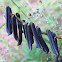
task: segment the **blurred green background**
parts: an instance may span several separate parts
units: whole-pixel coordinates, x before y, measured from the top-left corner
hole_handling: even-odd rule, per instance
[[[5,15],[5,6],[7,5],[11,7],[13,15],[14,14],[17,12],[20,14],[21,18],[22,21],[23,19],[27,21],[25,22],[34,22],[36,26],[39,26],[40,27],[42,31],[46,32],[46,29],[50,29],[52,31],[56,33],[56,35],[62,37],[62,0],[12,0],[18,5],[16,6],[11,0],[0,0],[0,26],[4,24],[5,22],[4,13]],[[36,44],[34,42],[32,51],[29,50],[27,44],[27,42],[24,36],[24,35],[23,33],[23,38],[22,45],[18,46],[17,45],[17,41],[15,41],[13,35],[8,36],[6,32],[5,25],[4,27],[0,29],[0,62],[53,62],[55,61],[55,57],[56,55],[52,52],[48,37],[45,35],[43,35],[43,37],[48,46],[50,50],[51,51],[47,54],[40,49],[38,48],[36,48]],[[61,56],[62,54],[62,39],[58,39],[58,46],[60,53]],[[21,12],[17,6],[18,6],[19,6],[22,11],[26,14],[26,16]],[[29,15],[30,13],[31,15],[31,16]]]

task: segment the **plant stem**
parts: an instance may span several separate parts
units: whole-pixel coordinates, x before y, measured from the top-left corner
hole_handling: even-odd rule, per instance
[[[20,8],[13,0],[11,0],[16,7],[25,15],[26,18],[27,16]]]

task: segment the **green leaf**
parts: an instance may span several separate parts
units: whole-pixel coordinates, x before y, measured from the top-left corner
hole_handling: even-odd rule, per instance
[[[5,27],[5,22],[0,28],[1,29],[4,25]]]

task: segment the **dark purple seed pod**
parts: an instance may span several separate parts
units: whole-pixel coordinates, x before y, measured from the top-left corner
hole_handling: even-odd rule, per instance
[[[17,29],[16,19],[15,15],[13,15],[11,16],[12,24],[12,29],[13,35],[16,41],[17,40],[18,42],[18,38]]]
[[[39,41],[42,47],[42,50],[47,53],[49,52],[49,49],[47,45],[42,37],[40,28],[39,28],[37,25],[36,30],[38,34]]]
[[[52,32],[48,29],[47,28],[46,32],[50,42],[53,53],[55,53],[58,57],[59,53],[57,49],[57,46],[55,44],[55,40],[53,39]]]
[[[30,32],[30,38],[33,45],[34,42],[32,30],[30,25],[29,24]]]
[[[57,40],[56,35],[53,31],[52,33],[52,37],[53,37],[56,48],[58,55],[60,56],[58,48]]]
[[[5,12],[6,24],[6,30],[8,34],[8,35],[12,34],[12,27],[11,20],[11,16],[12,12],[10,7],[8,6],[5,7]]]
[[[55,52],[52,41],[50,35],[51,31],[50,33],[48,29],[47,28],[46,32],[50,42],[51,46],[52,49],[54,53],[55,53]]]
[[[42,47],[39,41],[38,34],[35,27],[34,23],[31,22],[30,24],[32,31],[33,35],[35,39],[35,41],[38,47],[42,49]]]
[[[28,26],[28,23],[25,23],[23,26],[24,30],[24,34],[27,41],[28,48],[30,49],[29,41],[28,36],[28,28],[27,30]]]
[[[20,22],[18,22],[19,34],[18,46],[21,45],[22,41],[22,23]]]
[[[33,35],[30,25],[27,26],[28,36],[29,43],[28,46],[29,44],[29,49],[32,50],[32,45],[34,41],[33,39]]]
[[[18,44],[17,43],[18,46],[21,45],[22,41],[22,23],[18,20],[17,19],[18,25],[19,33]],[[18,13],[16,13],[16,15],[19,19],[20,18],[20,14]]]

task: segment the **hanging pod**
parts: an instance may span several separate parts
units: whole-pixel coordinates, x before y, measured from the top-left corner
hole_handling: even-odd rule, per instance
[[[22,41],[22,23],[20,22],[18,22],[19,34],[18,45],[18,46],[21,45]]]
[[[53,53],[54,53],[58,56],[59,56],[59,52],[57,48],[58,47],[57,44],[57,40],[54,40],[54,36],[50,30],[48,29],[47,28],[46,32],[50,42]]]
[[[12,28],[11,17],[12,12],[10,7],[8,6],[5,7],[5,12],[6,24],[6,30],[8,34],[8,35],[12,34]]]
[[[15,39],[15,40],[19,41],[18,40],[17,28],[16,18],[15,15],[13,15],[11,16],[12,24],[12,29],[13,35]]]
[[[47,45],[42,37],[40,28],[39,28],[37,25],[36,30],[38,34],[39,41],[42,47],[42,50],[47,53],[49,52],[49,49]]]
[[[29,23],[25,23],[23,26],[25,38],[26,38],[28,47],[31,51],[32,49],[32,43],[33,39],[31,33],[31,31],[29,30],[31,30],[29,25],[27,24]]]
[[[55,46],[56,46],[57,54],[58,55],[60,56],[58,48],[57,40],[56,35],[53,31],[52,33],[52,36],[54,40]]]
[[[28,47],[30,49],[29,41],[28,36],[28,30],[27,29],[28,23],[25,23],[23,26],[25,38],[26,38]]]
[[[30,24],[32,31],[33,35],[35,39],[35,41],[38,47],[42,49],[42,47],[39,41],[38,35],[35,27],[34,23],[31,22]]]
[[[27,25],[27,29],[28,37],[29,44],[28,42],[29,48],[31,51],[32,49],[32,44],[34,43],[32,30],[31,29],[30,25]]]
[[[37,29],[35,27],[34,23],[31,22],[30,25],[33,33],[34,39],[35,37],[35,41],[37,45],[37,47],[38,47],[45,51],[47,54],[48,52],[49,51],[42,49],[44,48],[41,42],[40,43],[40,38],[38,34],[41,32],[38,33]]]
[[[18,41],[18,45],[17,43],[18,46],[21,45],[22,41],[22,23],[18,20],[17,19],[18,24],[19,34]],[[16,15],[19,19],[20,18],[20,14],[18,13],[16,13]]]
[[[29,28],[30,38],[32,45],[34,42],[32,30],[30,25],[29,24]]]

